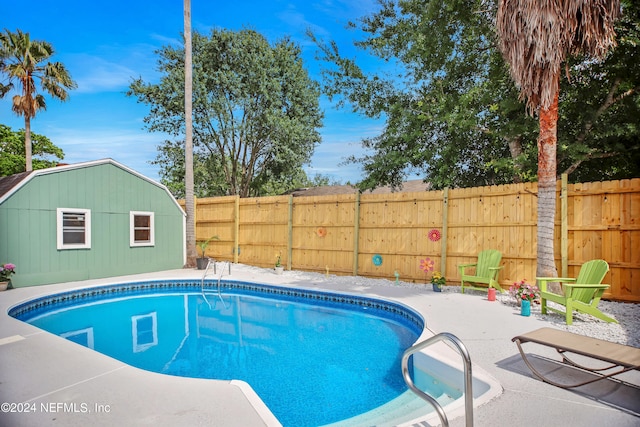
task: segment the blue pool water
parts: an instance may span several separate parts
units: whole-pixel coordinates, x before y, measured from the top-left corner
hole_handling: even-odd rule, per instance
[[[85,289],[47,297],[25,303],[10,310],[11,315],[43,329],[142,369],[171,375],[228,380],[237,379],[248,382],[284,426],[319,426],[349,418],[383,405],[408,390],[401,376],[400,361],[403,351],[414,343],[424,327],[422,316],[401,305],[369,298],[228,281],[223,283],[221,296],[214,287],[202,294],[199,282],[149,282]]]

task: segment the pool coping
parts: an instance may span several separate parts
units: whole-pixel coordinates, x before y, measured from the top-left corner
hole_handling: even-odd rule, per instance
[[[23,318],[25,314],[43,309],[47,312],[51,309],[57,310],[83,303],[95,302],[110,298],[137,297],[149,294],[165,294],[182,293],[215,295],[216,280],[210,280],[202,282],[192,279],[156,279],[104,285],[88,286],[45,295],[15,305],[8,310],[10,317]],[[229,279],[220,282],[222,292],[236,291],[263,296],[278,295],[286,299],[306,301],[319,301],[328,306],[351,308],[364,308],[391,320],[404,323],[420,335],[425,326],[424,317],[409,307],[394,301],[341,292],[294,288]]]
[[[8,311],[9,316],[31,324],[31,320],[50,313],[54,313],[78,306],[98,304],[102,301],[111,301],[131,297],[136,298],[159,295],[200,295],[201,290],[214,298],[217,280],[200,281],[193,279],[155,279],[85,286],[46,294],[14,305]],[[254,282],[250,282],[225,278],[220,284],[224,296],[238,292],[249,297],[268,298],[272,297],[307,303],[319,302],[324,307],[333,307],[360,312],[365,309],[368,315],[378,316],[412,330],[418,338],[422,333],[425,325],[424,317],[410,307],[395,301],[342,292],[286,287]],[[274,416],[249,384],[240,380],[231,380],[230,384],[240,387],[253,406],[260,409],[259,414],[270,418]],[[20,336],[14,336],[3,339],[8,343],[26,339]]]
[[[0,364],[3,368],[0,392],[0,402],[12,404],[8,411],[0,410],[0,425],[26,426],[47,425],[54,419],[58,425],[147,425],[150,419],[153,425],[214,425],[222,419],[226,419],[225,424],[277,426],[281,424],[250,386],[244,381],[205,380],[164,375],[136,368],[25,323],[8,315],[9,309],[29,301],[55,294],[93,288],[147,278],[149,274],[15,289],[0,294]],[[117,393],[101,393],[101,389],[111,386],[115,376],[124,373],[128,379],[126,387],[134,389],[134,393],[145,393],[150,383],[158,386],[144,397]],[[73,379],[65,379],[53,372],[40,379],[36,378],[48,369],[28,369],[27,364],[33,366],[33,354],[45,362],[56,361],[56,372],[69,374]],[[195,271],[175,270],[161,274],[168,280],[193,279],[199,274]],[[99,413],[94,405],[108,405],[109,413]],[[77,364],[82,366],[82,374],[74,376]],[[217,404],[213,409],[207,409],[213,398]],[[123,402],[121,397],[129,397],[135,403]],[[71,405],[60,405],[69,401]]]

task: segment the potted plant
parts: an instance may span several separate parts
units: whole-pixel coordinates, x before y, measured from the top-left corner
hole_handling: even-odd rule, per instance
[[[531,285],[525,281],[527,280],[524,279],[519,282],[515,282],[510,286],[509,290],[509,294],[514,297],[518,306],[522,305],[521,304],[522,300],[527,300],[531,302],[536,301],[539,297],[539,288],[535,285]]]
[[[521,307],[521,314],[524,316],[529,316],[530,312],[531,304],[539,299],[540,295],[538,287],[535,285],[531,285],[524,279],[519,282],[516,282],[510,287],[509,292],[516,300],[517,305]]]
[[[276,274],[282,274],[284,269],[284,268],[281,264],[281,253],[277,253],[276,255],[275,270]]]
[[[434,292],[441,292],[443,284],[444,286],[446,282],[446,281],[445,277],[438,271],[434,271],[431,278],[431,282],[433,289]]]
[[[202,255],[201,257],[196,259],[197,269],[202,270],[206,268],[208,264],[209,259],[206,255],[206,250],[211,240],[219,240],[219,238],[216,234],[208,239],[198,241],[197,244],[200,248]]]
[[[3,291],[7,289],[12,275],[15,274],[15,265],[10,263],[6,263],[1,265],[0,266],[0,291]]]
[[[434,292],[441,292],[443,286],[447,281],[440,271],[434,271],[435,267],[435,261],[427,257],[427,258],[420,260],[420,269],[425,272],[425,284],[426,282],[426,276],[429,272],[433,272],[430,280]]]

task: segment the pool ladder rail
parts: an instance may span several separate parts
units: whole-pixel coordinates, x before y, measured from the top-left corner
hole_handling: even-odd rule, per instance
[[[402,358],[402,373],[406,384],[413,392],[433,406],[438,414],[443,427],[449,427],[448,420],[443,408],[436,399],[419,389],[414,383],[409,371],[409,358],[414,354],[431,345],[441,341],[450,341],[461,355],[464,362],[464,372],[465,380],[464,385],[465,407],[465,415],[466,427],[473,427],[473,404],[472,381],[472,370],[470,357],[466,346],[455,336],[449,333],[441,333],[434,336],[414,345],[405,351]]]
[[[216,260],[209,259],[201,280],[201,292],[204,299],[207,303],[210,309],[212,309],[212,307],[206,296],[204,283],[207,275],[212,264],[214,273],[216,275]],[[225,309],[228,308],[221,294],[221,280],[224,274],[225,265],[223,265],[220,273],[217,280],[217,294]],[[231,275],[231,262],[226,260],[225,264],[228,269],[228,275]]]

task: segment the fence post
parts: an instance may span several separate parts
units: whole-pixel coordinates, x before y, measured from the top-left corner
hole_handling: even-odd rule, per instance
[[[358,276],[358,266],[359,244],[359,224],[360,202],[360,192],[358,191],[355,198],[354,221],[354,240],[353,263],[353,276]]]
[[[239,245],[239,236],[240,214],[239,210],[240,200],[240,196],[236,194],[235,199],[235,213],[234,236],[234,263],[239,263],[239,254],[240,250]]]
[[[198,234],[197,232],[198,224],[198,218],[197,214],[198,206],[198,199],[194,194],[194,209],[193,213],[194,219],[194,231],[196,240],[197,242],[197,238]],[[186,201],[185,203],[185,211],[186,209]]]
[[[194,216],[193,228],[195,249],[196,259],[198,256],[198,217],[197,213],[198,209],[198,200],[194,193],[193,200],[193,218]],[[188,251],[185,244],[186,253],[185,251],[185,263],[186,265]],[[186,211],[186,198],[185,200],[185,213]],[[202,255],[206,257],[206,253]],[[203,238],[204,240],[208,238]],[[190,242],[185,242],[188,244]],[[185,237],[186,240],[186,234]]]
[[[447,247],[447,235],[448,213],[448,196],[449,188],[445,186],[443,194],[443,215],[442,222],[441,245],[441,262],[442,276],[446,278],[446,269]]]
[[[561,176],[561,277],[568,277],[568,174],[564,173]]]
[[[292,259],[293,223],[293,195],[289,195],[289,199],[288,204],[289,202],[288,219],[288,241],[287,246],[288,244],[287,251],[288,255],[287,256],[287,269],[290,270],[292,269]]]

